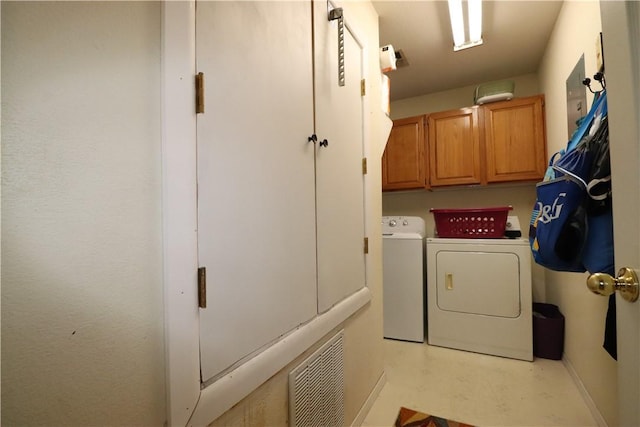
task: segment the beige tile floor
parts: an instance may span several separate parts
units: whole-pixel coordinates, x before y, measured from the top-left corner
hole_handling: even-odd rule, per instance
[[[400,406],[458,421],[480,426],[550,426],[559,427],[598,426],[562,361],[537,358],[532,362],[522,361],[420,344],[385,339],[385,361],[386,382],[374,404],[365,419],[363,426],[393,426]]]

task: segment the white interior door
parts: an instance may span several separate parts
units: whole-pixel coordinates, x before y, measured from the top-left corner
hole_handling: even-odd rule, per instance
[[[327,1],[315,1],[314,6],[315,75],[316,101],[316,132],[320,141],[327,139],[328,146],[317,145],[317,233],[318,267],[318,311],[323,312],[344,298],[365,286],[364,221],[364,176],[362,172],[363,146],[363,101],[361,93],[361,80],[363,76],[363,56],[362,47],[348,25],[349,17],[344,15],[344,36],[345,86],[338,85],[338,21],[328,21]]]
[[[615,258],[616,267],[629,267],[640,271],[640,217],[638,213],[640,209],[640,44],[640,3],[634,1],[624,2],[606,2],[600,2],[603,33],[606,83],[607,82],[612,170]],[[640,426],[640,302],[629,303],[618,296],[616,298],[617,321],[619,426]]]
[[[197,71],[205,73],[205,113],[197,116],[198,242],[199,265],[207,268],[207,308],[200,311],[200,337],[202,382],[206,381],[317,314],[316,282],[314,148],[306,139],[313,133],[313,114],[311,6],[306,2],[203,2],[196,3],[196,47]]]

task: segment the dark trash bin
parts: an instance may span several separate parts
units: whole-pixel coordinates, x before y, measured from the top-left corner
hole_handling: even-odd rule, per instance
[[[533,303],[533,354],[537,357],[555,360],[560,360],[562,357],[564,342],[564,331],[565,321],[564,317],[556,305],[544,303]]]

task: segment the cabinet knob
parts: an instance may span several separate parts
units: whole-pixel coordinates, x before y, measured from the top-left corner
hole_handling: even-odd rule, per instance
[[[316,134],[312,134],[312,135],[308,137],[308,142],[313,142],[315,144],[317,141],[317,136]]]
[[[322,142],[321,140],[319,144],[322,148],[322,146],[326,147],[328,146],[328,142],[325,138]]]

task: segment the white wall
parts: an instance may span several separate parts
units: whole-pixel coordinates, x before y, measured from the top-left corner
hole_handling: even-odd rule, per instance
[[[547,272],[546,277],[548,302],[558,305],[566,321],[564,356],[574,368],[599,411],[610,426],[617,426],[617,378],[616,363],[602,347],[608,298],[597,297],[587,291],[585,284],[586,274]],[[565,87],[566,80],[581,55],[585,56],[586,76],[592,77],[596,70],[596,45],[601,29],[599,2],[587,1],[564,2],[539,70],[540,86],[546,97],[547,140],[550,154],[566,146],[568,132]],[[587,99],[591,103],[592,97],[589,92]],[[596,82],[593,88],[599,88]]]
[[[466,86],[454,89],[399,100],[392,102],[391,115],[392,120],[434,112],[443,111],[471,106],[474,104],[474,98],[475,88],[480,84],[490,82],[478,82],[478,84]],[[514,97],[523,97],[540,94],[537,74],[525,74],[527,75],[516,76],[503,80],[511,80],[515,83],[514,92]],[[391,85],[393,85],[393,73],[390,73]]]
[[[159,2],[2,2],[2,149],[2,283],[2,421],[8,425],[163,425],[166,416],[163,317],[162,205],[160,64],[161,22]],[[373,300],[341,325],[345,330],[346,421],[353,421],[383,373],[381,235],[380,159],[390,127],[381,111],[377,16],[369,1],[344,3],[348,16],[357,16],[358,27],[366,37],[367,67],[374,71],[368,76],[365,112],[370,125],[365,131],[370,161],[367,183],[367,228],[370,239],[367,283]],[[287,418],[286,367],[222,417],[217,423],[251,425],[264,419],[267,424],[285,425]],[[317,342],[291,365],[318,347]]]
[[[160,123],[160,4],[155,2],[59,2],[2,2],[2,267],[2,423],[8,425],[162,425],[165,419],[162,281]]]

